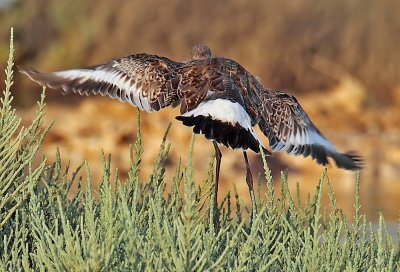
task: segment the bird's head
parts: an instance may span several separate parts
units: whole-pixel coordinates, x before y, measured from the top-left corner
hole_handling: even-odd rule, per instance
[[[200,45],[197,45],[193,46],[191,53],[192,59],[195,60],[199,60],[210,59],[211,57],[211,51],[209,47],[208,46],[199,44]]]

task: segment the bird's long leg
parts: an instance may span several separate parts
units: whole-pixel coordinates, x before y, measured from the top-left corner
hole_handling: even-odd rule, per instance
[[[215,231],[219,230],[218,229],[219,221],[219,215],[217,198],[218,192],[219,179],[220,171],[220,166],[221,162],[222,154],[216,142],[214,141],[213,140],[214,150],[215,148],[216,162],[216,169],[215,180],[215,184],[214,191],[215,189],[214,200],[214,212],[213,219]]]
[[[255,197],[253,185],[253,181],[252,174],[250,168],[249,162],[248,161],[247,152],[245,151],[243,151],[244,158],[246,166],[246,182],[249,188],[250,197],[252,206],[252,218],[255,213],[254,212],[256,208],[255,203]]]

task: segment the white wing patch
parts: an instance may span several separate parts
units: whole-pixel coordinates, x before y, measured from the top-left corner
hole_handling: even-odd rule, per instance
[[[298,150],[298,147],[306,145],[317,145],[322,146],[328,151],[336,153],[337,152],[333,145],[317,131],[312,127],[310,127],[305,130],[300,130],[295,134],[292,129],[290,134],[285,142],[281,140],[275,146],[271,147],[274,152],[282,151],[286,151],[290,154],[296,154]],[[289,152],[287,151],[292,150]]]
[[[154,111],[151,107],[149,102],[148,97],[143,97],[142,92],[142,88],[137,88],[137,83],[131,86],[131,81],[126,75],[122,74],[117,71],[96,69],[97,70],[81,69],[76,69],[72,70],[69,70],[52,73],[56,76],[64,79],[73,80],[78,79],[80,84],[82,84],[88,81],[92,81],[94,85],[98,84],[100,88],[102,82],[108,83],[113,85],[122,91],[113,97],[113,94],[108,94],[111,98],[116,98],[122,102],[126,102],[132,105],[137,107],[142,110],[149,112]]]

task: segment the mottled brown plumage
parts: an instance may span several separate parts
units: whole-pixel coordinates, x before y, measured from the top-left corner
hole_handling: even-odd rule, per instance
[[[263,132],[268,138],[273,151],[284,151],[296,155],[312,156],[319,163],[324,164],[328,163],[327,157],[332,157],[339,167],[350,169],[359,169],[361,165],[360,157],[352,155],[338,153],[313,124],[303,109],[294,97],[279,91],[264,88],[258,80],[235,61],[223,58],[212,58],[210,49],[204,45],[195,45],[192,50],[192,60],[185,62],[176,62],[167,58],[146,54],[137,54],[114,60],[110,62],[83,69],[70,70],[52,73],[39,73],[31,69],[20,68],[21,72],[40,84],[70,92],[88,95],[107,95],[120,101],[127,102],[146,111],[157,111],[165,107],[180,105],[180,115],[193,111],[202,103],[218,99],[224,99],[240,105],[247,113],[253,126],[258,124]],[[254,152],[260,151],[253,145],[249,145]],[[177,117],[182,120],[190,117]]]
[[[199,44],[200,45],[197,45],[193,46],[191,53],[192,57],[192,60],[201,60],[210,59],[211,57],[211,51],[209,47],[208,46]]]
[[[192,50],[192,60],[185,62],[176,62],[164,57],[146,54],[137,54],[114,60],[110,62],[83,69],[70,70],[52,73],[39,73],[31,69],[20,68],[21,72],[40,84],[53,88],[59,88],[67,92],[78,93],[82,95],[100,95],[107,96],[129,103],[146,111],[157,111],[165,107],[180,105],[181,120],[188,119],[181,116],[194,110],[202,103],[213,100],[222,99],[239,104],[249,116],[252,126],[259,125],[264,134],[268,137],[273,151],[284,151],[296,155],[312,156],[320,164],[328,164],[327,157],[332,157],[339,167],[347,169],[359,169],[361,165],[360,158],[354,155],[338,153],[313,124],[305,112],[295,98],[280,91],[264,88],[258,80],[235,61],[224,58],[212,58],[210,49],[204,45],[195,45]],[[250,145],[254,152],[260,151],[254,145]]]

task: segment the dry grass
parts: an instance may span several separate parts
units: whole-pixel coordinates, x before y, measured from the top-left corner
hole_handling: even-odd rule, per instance
[[[258,0],[252,1],[192,1],[170,0],[167,5],[161,1],[120,1],[118,5],[107,0],[89,1],[72,0],[67,2],[51,0],[42,0],[33,2],[17,1],[7,10],[3,10],[0,37],[7,41],[9,25],[16,28],[17,63],[29,64],[44,70],[51,70],[97,63],[119,56],[141,52],[150,52],[181,60],[188,58],[189,49],[193,44],[201,42],[209,44],[215,54],[236,59],[251,71],[261,77],[266,85],[277,88],[290,89],[298,92],[324,88],[333,83],[331,78],[314,67],[315,58],[320,56],[333,61],[364,83],[369,91],[379,97],[400,85],[400,49],[400,18],[398,14],[400,4],[397,0],[377,1],[370,0],[360,1],[281,1],[277,0],[267,1]],[[0,58],[5,59],[5,50],[0,50]]]

